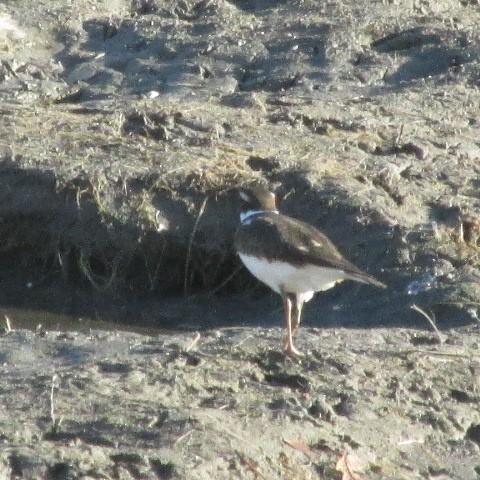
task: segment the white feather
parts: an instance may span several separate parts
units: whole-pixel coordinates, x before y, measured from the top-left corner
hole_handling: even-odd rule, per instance
[[[312,265],[298,266],[276,260],[270,261],[252,256],[239,253],[240,258],[248,270],[258,279],[267,285],[273,290],[278,293],[285,292],[301,294],[303,301],[309,301],[313,296],[314,292],[327,290],[335,286],[336,283],[346,278],[345,272],[329,268]]]
[[[257,215],[269,213],[273,213],[278,214],[279,212],[275,210],[267,210],[269,211],[261,210],[248,210],[248,211],[240,213],[240,218],[242,226],[243,225],[248,225],[251,223],[252,217],[256,216]]]

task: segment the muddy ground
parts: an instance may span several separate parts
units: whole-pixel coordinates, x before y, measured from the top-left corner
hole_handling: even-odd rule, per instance
[[[0,7],[0,302],[8,318],[2,338],[2,467],[5,478],[286,478],[472,479],[480,477],[478,392],[479,216],[480,7],[476,1],[227,1],[82,0],[6,1]],[[349,283],[318,296],[308,307],[298,341],[306,357],[291,360],[279,356],[281,301],[258,284],[241,268],[231,246],[239,215],[235,186],[259,182],[271,185],[283,200],[280,209],[322,228],[351,260],[390,285],[387,292]],[[82,330],[81,316],[92,330],[62,332],[48,318],[68,317]],[[27,311],[33,331],[21,330],[20,311]],[[417,305],[444,333],[440,340],[425,315],[411,305]],[[151,335],[115,331],[126,324]]]
[[[480,365],[478,325],[448,332],[444,345],[436,345],[434,336],[401,329],[302,329],[297,342],[305,357],[289,359],[278,352],[283,334],[280,329],[226,329],[201,333],[151,337],[115,332],[72,333],[12,331],[2,335],[2,409],[0,413],[2,445],[2,478],[187,479],[362,479],[476,479],[480,473],[480,422],[478,380]],[[346,454],[347,461],[343,469],[337,462]]]

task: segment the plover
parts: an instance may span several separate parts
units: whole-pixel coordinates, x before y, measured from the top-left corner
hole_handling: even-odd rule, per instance
[[[240,214],[241,224],[235,236],[235,247],[242,262],[255,277],[282,296],[285,313],[285,319],[287,334],[284,344],[284,352],[288,355],[300,354],[293,344],[293,337],[300,324],[303,304],[312,298],[315,292],[328,290],[344,280],[352,280],[386,289],[386,285],[358,268],[345,258],[328,238],[313,226],[302,221],[282,214],[276,209],[276,195],[264,187],[258,186],[251,188],[241,188],[239,192],[243,206]]]

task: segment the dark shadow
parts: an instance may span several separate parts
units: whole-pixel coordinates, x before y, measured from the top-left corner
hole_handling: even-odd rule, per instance
[[[261,44],[266,54],[259,54],[256,44],[248,45],[244,48],[215,49],[207,39],[223,35],[214,10],[206,6],[204,12],[187,17],[191,25],[183,34],[174,21],[175,17],[183,18],[181,12],[172,12],[172,22],[164,21],[154,35],[148,36],[137,24],[139,19],[91,19],[84,22],[85,40],[80,45],[73,36],[64,31],[57,33],[58,41],[65,46],[55,57],[65,68],[64,77],[70,85],[78,83],[86,84],[82,91],[66,97],[73,103],[108,98],[115,94],[115,87],[132,94],[145,94],[151,91],[156,91],[166,94],[194,89],[198,95],[203,89],[210,94],[222,95],[222,91],[208,89],[208,81],[231,77],[237,81],[239,90],[248,91],[282,91],[296,86],[303,76],[311,76],[317,80],[325,76],[322,70],[326,65],[326,42],[332,28],[330,24],[311,25],[307,26],[300,21],[290,23],[281,37]],[[296,72],[296,59],[300,54],[309,59],[309,71]],[[259,2],[239,1],[239,6],[243,5],[247,11],[264,9]],[[268,7],[275,6],[270,2],[264,2]],[[83,51],[92,53],[87,58]]]
[[[237,8],[243,11],[251,13],[264,13],[274,9],[281,5],[285,3],[283,0],[228,0],[228,3],[232,4]]]
[[[420,26],[393,33],[372,42],[371,48],[379,53],[399,56],[405,58],[405,62],[400,65],[395,71],[384,78],[386,84],[402,88],[419,79],[439,77],[449,72],[453,74],[462,65],[476,60],[480,54],[478,48],[472,48],[462,33],[453,39],[450,31],[446,29],[437,29]]]
[[[63,443],[78,439],[87,444],[92,445],[103,446],[115,448],[122,444],[122,438],[134,439],[138,448],[158,448],[163,445],[168,446],[170,441],[174,441],[177,435],[181,435],[191,427],[193,421],[189,419],[167,419],[160,427],[154,428],[143,426],[137,422],[133,422],[129,424],[120,424],[106,417],[91,421],[82,422],[81,420],[65,419],[59,428],[54,430],[48,430],[44,435],[43,439],[54,442]],[[116,458],[120,462],[120,456]]]
[[[454,69],[465,63],[475,60],[459,49],[453,49],[445,47],[431,47],[425,48],[413,55],[393,73],[385,77],[385,83],[392,85],[396,85],[404,83],[408,83],[419,79],[439,76],[446,73],[451,69]]]
[[[0,215],[2,219],[0,234],[0,302],[3,307],[54,312],[112,322],[108,329],[122,324],[147,327],[151,329],[198,330],[223,326],[283,326],[283,313],[279,297],[257,283],[240,264],[232,247],[238,216],[237,193],[233,190],[209,196],[203,215],[194,228],[204,195],[182,186],[174,193],[153,187],[159,179],[155,175],[127,182],[128,191],[153,190],[152,206],[164,216],[159,219],[159,231],[145,231],[141,224],[124,224],[100,211],[90,181],[78,177],[60,188],[52,172],[35,169],[21,169],[9,158],[0,163]],[[305,308],[304,323],[320,327],[351,326],[365,328],[376,326],[403,326],[429,328],[425,321],[409,308],[412,303],[427,305],[435,312],[439,327],[465,324],[472,321],[461,308],[443,305],[445,285],[435,279],[428,288],[415,290],[410,286],[431,272],[432,261],[417,262],[414,273],[398,267],[397,250],[402,232],[386,224],[370,219],[370,213],[350,204],[346,192],[326,179],[313,190],[304,171],[278,169],[270,162],[261,162],[256,158],[254,164],[261,169],[272,185],[279,184],[278,193],[282,199],[281,211],[309,222],[324,231],[353,263],[388,284],[388,291],[350,282],[318,294]],[[188,200],[197,208],[187,208]],[[60,353],[69,357],[70,351],[66,350]],[[41,316],[31,328],[42,322]],[[66,328],[76,329],[74,322]]]
[[[284,34],[279,38],[265,42],[266,54],[257,57],[254,62],[248,62],[242,66],[243,73],[239,80],[238,91],[265,91],[272,92],[285,91],[298,85],[302,82],[304,77],[318,80],[328,75],[323,71],[327,65],[327,40],[332,27],[328,23],[307,27],[301,22],[294,22],[284,27]],[[302,66],[300,70],[296,67],[296,58],[301,55],[310,60],[306,67]]]
[[[77,178],[59,187],[53,172],[34,168],[28,169],[19,168],[11,158],[0,163],[0,291],[0,303],[5,310],[10,308],[56,312],[75,317],[87,317],[127,324],[138,325],[153,306],[158,306],[159,299],[179,298],[217,288],[236,267],[234,256],[218,249],[218,245],[208,249],[208,228],[196,238],[189,239],[196,213],[186,211],[183,202],[172,200],[171,192],[160,190],[153,199],[153,203],[162,211],[165,223],[172,228],[145,232],[141,225],[121,223],[104,211],[100,212],[90,180]],[[159,313],[148,325],[161,328],[163,319],[171,328],[175,323]],[[137,178],[132,184],[131,189],[149,189],[150,178],[142,182]],[[218,290],[219,294],[230,292],[234,283]],[[43,323],[41,314],[30,327],[34,328]],[[73,321],[67,328],[76,328]],[[187,257],[190,265],[185,267]]]
[[[85,41],[80,45],[82,50],[91,52],[92,56],[86,57],[77,53],[78,44],[74,41],[69,41],[65,32],[58,34],[65,48],[57,54],[56,58],[65,68],[64,76],[69,83],[80,81],[89,85],[81,101],[110,97],[114,91],[111,87],[117,82],[122,90],[135,94],[144,94],[152,90],[163,92],[168,91],[173,86],[183,81],[184,77],[198,73],[198,58],[208,45],[204,39],[214,27],[208,22],[189,32],[195,40],[180,39],[172,44],[167,38],[175,35],[176,29],[173,20],[170,25],[164,25],[158,35],[147,37],[140,34],[136,26],[137,19],[124,18],[116,21],[113,25],[111,20],[92,19],[84,22]],[[82,73],[82,66],[88,73]]]

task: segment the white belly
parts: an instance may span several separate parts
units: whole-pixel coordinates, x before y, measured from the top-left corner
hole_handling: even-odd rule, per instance
[[[249,271],[258,279],[267,285],[277,293],[285,292],[303,294],[303,300],[307,301],[311,299],[314,292],[326,290],[330,289],[338,282],[346,278],[341,271],[312,265],[301,267],[295,266],[284,262],[276,261],[269,262],[265,260],[261,260],[256,257],[242,254],[239,254],[240,258]]]

